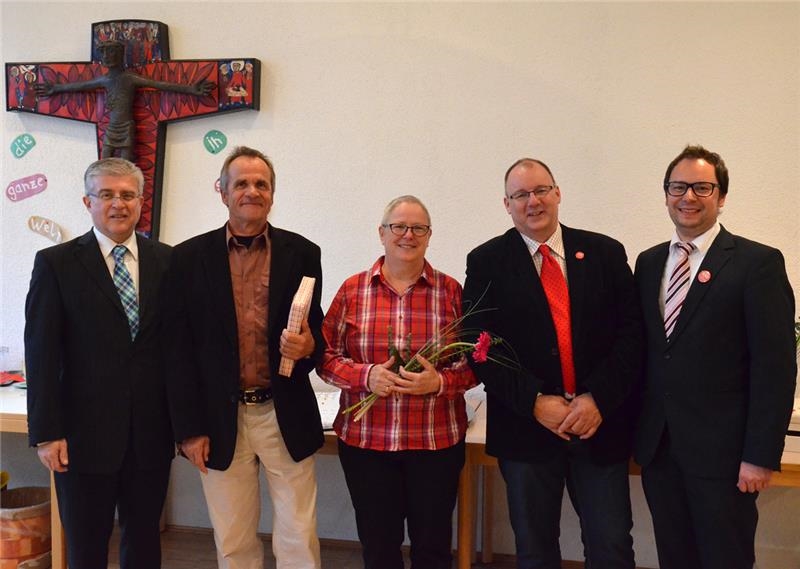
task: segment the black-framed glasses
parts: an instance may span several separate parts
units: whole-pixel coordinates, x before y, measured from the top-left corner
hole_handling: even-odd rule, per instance
[[[683,196],[691,188],[696,197],[707,197],[711,196],[715,188],[720,186],[718,184],[709,182],[702,182],[688,183],[680,181],[673,182],[668,182],[664,184],[664,189],[669,195],[677,197]]]
[[[543,186],[538,186],[532,190],[520,190],[516,191],[507,197],[510,199],[520,203],[528,201],[532,193],[538,200],[544,199],[556,186],[554,185],[541,185]]]
[[[422,237],[426,235],[430,232],[431,226],[429,225],[410,225],[398,223],[397,224],[391,223],[389,224],[383,224],[382,227],[387,228],[395,235],[400,236],[405,235],[408,230],[411,230],[412,234],[418,237]]]
[[[97,193],[87,193],[87,195],[98,199],[104,202],[110,202],[116,199],[118,199],[124,202],[129,203],[142,196],[140,194],[133,192],[122,192],[118,194],[115,194],[111,191],[101,191]]]

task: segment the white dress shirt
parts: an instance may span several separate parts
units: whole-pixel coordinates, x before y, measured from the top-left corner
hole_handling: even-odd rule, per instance
[[[139,289],[138,246],[135,231],[123,243],[117,243],[103,234],[96,227],[92,227],[101,251],[101,252],[110,274],[113,277],[114,268],[116,264],[112,253],[113,248],[117,245],[124,245],[127,249],[124,259],[124,263],[131,275],[137,295],[137,303],[139,300]]]
[[[690,241],[696,248],[689,254],[689,260],[691,272],[690,277],[690,287],[693,282],[706,255],[710,247],[720,231],[720,225],[718,221],[713,226],[705,232]],[[666,296],[666,292],[671,274],[680,257],[678,250],[675,244],[682,241],[674,231],[670,244],[669,252],[662,277],[661,287],[659,297],[659,303],[662,316],[664,312],[664,300]]]
[[[560,267],[568,286],[568,280],[565,253],[561,225],[558,224],[555,232],[544,242],[550,248],[551,254]],[[542,243],[536,241],[525,235],[520,233],[532,257],[537,273],[541,276],[542,258],[542,254],[538,251],[539,247]]]

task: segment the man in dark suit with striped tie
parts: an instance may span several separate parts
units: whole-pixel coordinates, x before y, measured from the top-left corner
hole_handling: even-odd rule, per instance
[[[71,241],[37,252],[26,304],[25,349],[27,371],[29,443],[37,448],[40,460],[54,475],[60,516],[66,535],[69,569],[105,569],[108,564],[108,545],[117,509],[121,533],[120,562],[121,569],[157,569],[160,565],[160,521],[174,449],[165,392],[160,347],[160,295],[172,248],[142,237],[133,232],[142,210],[144,178],[139,167],[121,158],[107,158],[91,164],[84,175],[85,194],[82,200],[95,226],[87,233]]]
[[[778,470],[793,401],[796,368],[793,326],[794,298],[779,250],[730,234],[717,220],[728,193],[729,174],[722,157],[699,146],[687,146],[668,166],[664,179],[665,204],[676,229],[671,240],[644,251],[637,260],[635,274],[646,330],[646,377],[643,407],[637,433],[635,459],[642,467],[642,482],[653,519],[660,569],[752,569],[755,560],[754,543],[757,519],[756,498],[769,484],[772,471]]]

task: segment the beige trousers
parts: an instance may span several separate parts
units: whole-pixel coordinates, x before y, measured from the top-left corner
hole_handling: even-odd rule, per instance
[[[272,546],[278,569],[321,569],[319,542],[316,532],[316,501],[317,489],[313,455],[296,464],[288,453],[279,429],[273,401],[261,405],[239,405],[237,442],[231,466],[225,471],[209,469],[207,474],[201,474],[201,480],[214,532],[219,569],[264,569],[264,556],[262,543],[257,534],[260,515],[259,465],[263,463],[273,508]]]

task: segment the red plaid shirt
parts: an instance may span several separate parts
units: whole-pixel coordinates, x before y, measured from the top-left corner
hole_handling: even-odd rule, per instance
[[[323,380],[341,389],[340,409],[345,409],[370,395],[367,383],[370,368],[389,359],[389,329],[392,334],[391,342],[405,355],[407,349],[412,355],[447,325],[461,316],[462,287],[456,280],[432,268],[426,260],[420,279],[402,294],[395,292],[386,282],[381,273],[384,258],[380,257],[370,270],[351,276],[341,286],[323,321],[323,333],[326,343],[325,355],[318,371]],[[439,393],[420,395],[395,394],[379,398],[358,423],[353,421],[354,412],[344,415],[340,413],[334,423],[334,430],[345,443],[362,448],[385,451],[441,449],[454,445],[466,435],[467,419],[463,393],[477,382],[464,357],[436,367],[442,378],[442,388]]]

